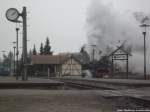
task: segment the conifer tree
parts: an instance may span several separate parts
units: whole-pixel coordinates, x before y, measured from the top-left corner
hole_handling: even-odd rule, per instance
[[[36,48],[34,43],[33,53],[31,54],[36,55],[37,55],[37,53]]]
[[[42,44],[41,42],[40,51],[40,55],[44,54],[43,42]]]
[[[44,54],[47,55],[52,55],[51,48],[49,40],[49,38],[47,36],[44,48]]]

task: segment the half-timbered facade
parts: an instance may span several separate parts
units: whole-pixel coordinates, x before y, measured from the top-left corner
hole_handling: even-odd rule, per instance
[[[61,67],[62,67],[62,75],[81,75],[81,71],[82,67],[81,69],[81,64],[79,64],[79,62],[72,57],[69,58],[63,63]]]
[[[54,56],[48,55],[33,55],[31,58],[31,64],[34,69],[35,67],[34,71],[36,74],[37,70],[42,76],[42,72],[43,73],[49,77],[53,76],[54,77],[72,76],[77,76],[82,74],[82,67],[79,61],[74,58],[71,54],[67,54],[69,55],[52,55]]]

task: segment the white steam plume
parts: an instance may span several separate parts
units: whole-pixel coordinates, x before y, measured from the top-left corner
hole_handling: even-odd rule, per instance
[[[101,0],[92,0],[91,4],[88,8],[87,15],[87,22],[86,26],[87,30],[87,35],[89,44],[96,44],[102,51],[104,55],[107,50],[107,48],[114,48],[117,46],[117,42],[119,41],[123,42],[126,41],[126,46],[132,46],[132,60],[129,62],[133,64],[130,64],[130,69],[135,72],[143,72],[143,37],[142,39],[143,35],[142,34],[139,25],[141,24],[136,20],[141,21],[144,16],[142,13],[133,13],[135,14],[128,12],[120,13],[115,10],[111,4],[105,5],[101,3]],[[147,52],[149,48],[149,46],[148,45]],[[148,55],[150,54],[148,51]]]

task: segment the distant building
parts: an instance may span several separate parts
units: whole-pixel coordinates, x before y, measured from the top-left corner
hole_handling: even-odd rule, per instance
[[[83,65],[91,63],[90,62],[90,56],[86,53],[88,52],[85,52],[81,53],[74,53],[71,55]]]
[[[35,74],[36,75],[46,76],[51,77],[55,77],[72,76],[77,76],[82,74],[82,66],[80,62],[70,54],[65,54],[67,55],[35,55],[31,56],[31,65],[32,70]]]
[[[81,51],[83,52],[69,53],[68,52],[60,53],[58,54],[62,56],[69,55],[70,55],[79,62],[83,65],[91,63],[90,62],[90,57],[86,51]]]

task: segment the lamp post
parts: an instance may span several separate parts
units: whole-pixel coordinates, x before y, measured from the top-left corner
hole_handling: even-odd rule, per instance
[[[19,68],[18,63],[18,57],[19,53],[18,48],[18,36],[19,28],[16,28],[16,80],[18,80],[18,75],[19,77],[18,70],[18,66]]]
[[[6,51],[2,50],[4,51],[2,51],[4,57]],[[2,67],[4,68],[4,58],[3,61]]]
[[[15,47],[16,42],[13,42],[14,46],[13,45],[14,51],[14,73],[16,76],[15,72],[16,74],[16,69],[15,71],[16,68],[16,64],[15,59],[16,51],[15,53],[16,45]]]
[[[145,21],[147,19],[146,16],[143,20],[142,24],[140,26],[142,29],[143,30],[142,33],[144,37],[144,79],[146,80],[147,79],[146,74],[146,28],[150,26],[150,25],[146,24]]]

